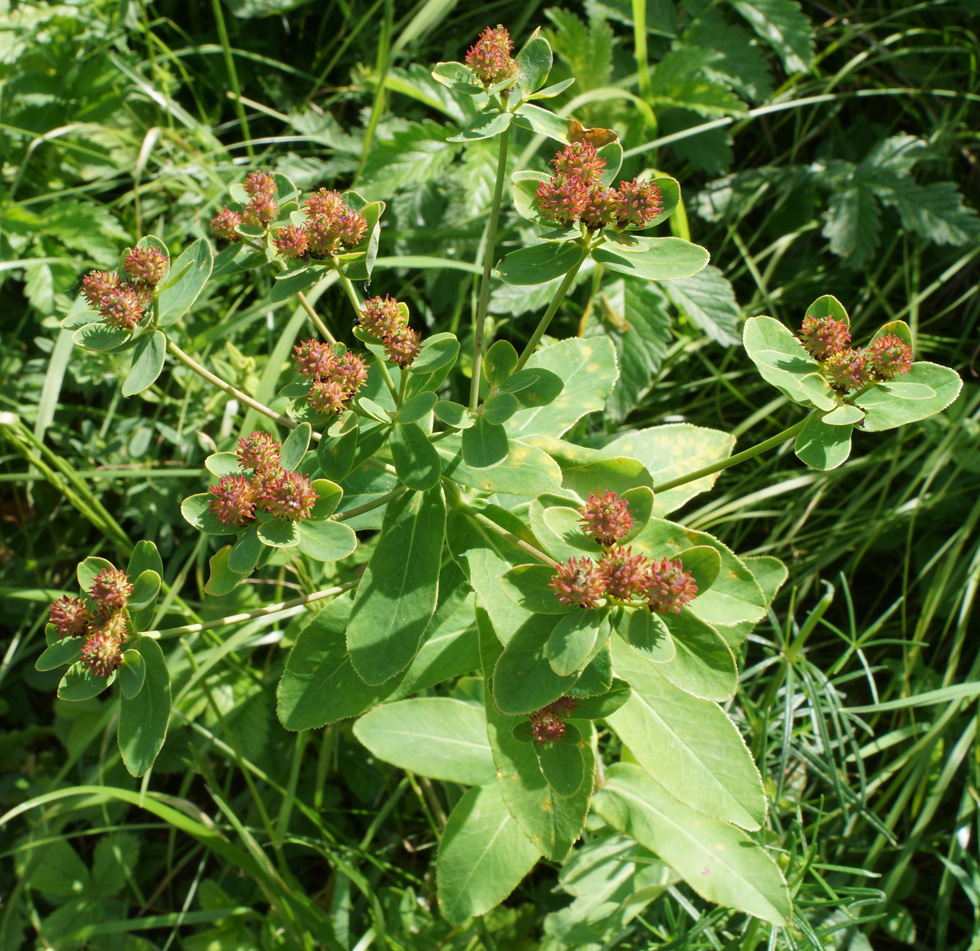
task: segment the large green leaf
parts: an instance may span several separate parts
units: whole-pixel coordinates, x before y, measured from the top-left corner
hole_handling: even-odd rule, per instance
[[[594,492],[600,493],[610,491],[622,496],[640,487],[650,487],[652,483],[651,475],[640,461],[610,452],[605,449],[599,450],[580,446],[564,440],[542,435],[527,436],[527,441],[547,452],[559,465],[562,471],[562,487],[585,500]]]
[[[412,422],[405,424],[397,423],[392,430],[389,441],[393,462],[401,482],[410,488],[423,491],[433,488],[438,482],[441,472],[440,457],[428,436],[417,423]]]
[[[807,352],[800,341],[780,322],[768,316],[760,316],[747,319],[743,331],[743,343],[747,353],[765,380],[778,389],[795,402],[811,406],[811,399],[801,380],[810,374],[819,372],[819,365]]]
[[[500,582],[505,594],[521,607],[530,612],[548,615],[560,615],[568,613],[574,609],[560,602],[555,591],[549,586],[555,575],[554,569],[547,565],[536,563],[520,565],[510,569],[502,575]]]
[[[737,685],[737,671],[735,658],[729,646],[713,627],[686,609],[677,614],[664,615],[663,620],[672,638],[676,651],[674,659],[660,668],[659,672],[675,686],[695,697],[708,700],[726,701],[734,695]]]
[[[625,833],[654,852],[678,872],[691,887],[706,900],[728,907],[733,907],[780,926],[789,920],[792,908],[788,889],[778,866],[762,847],[742,831],[724,822],[709,818],[673,798],[662,786],[636,765],[618,762],[609,768],[603,787],[594,798],[595,811],[612,827]]]
[[[557,463],[543,451],[514,439],[510,439],[507,457],[501,462],[490,468],[475,468],[467,464],[462,455],[460,436],[451,436],[437,442],[436,447],[442,459],[442,470],[444,475],[461,484],[486,491],[529,497],[533,497],[559,488],[561,483],[561,471]]]
[[[711,338],[724,345],[733,345],[739,343],[738,322],[740,314],[732,286],[719,269],[709,265],[698,273],[682,280],[665,283],[663,291],[676,307],[680,310],[701,330]]]
[[[526,714],[543,707],[567,694],[577,680],[577,674],[562,676],[556,673],[549,662],[546,645],[556,625],[556,618],[549,615],[532,615],[511,637],[496,663],[493,674],[493,696],[497,707],[502,713],[512,715]]]
[[[299,538],[298,549],[305,554],[317,561],[337,561],[353,553],[357,546],[357,538],[352,529],[346,524],[327,519],[318,521],[304,520],[299,523]]]
[[[943,366],[927,362],[915,362],[906,374],[886,383],[881,383],[854,399],[854,403],[866,412],[862,429],[870,432],[887,430],[934,415],[949,406],[957,397],[962,387],[962,381],[956,371]],[[931,396],[924,391],[931,390]]]
[[[716,703],[692,697],[666,680],[655,666],[638,657],[616,637],[611,642],[615,673],[632,684],[633,693],[625,704],[606,719],[642,767],[658,776],[658,780],[672,795],[703,813],[748,829],[758,829],[765,820],[767,806],[761,778],[743,739],[732,722]]]
[[[813,29],[809,19],[796,0],[732,0],[732,6],[746,19],[758,36],[770,44],[782,61],[787,73],[807,72],[813,61]]]
[[[173,324],[188,311],[203,289],[210,277],[213,265],[213,255],[210,244],[206,238],[199,238],[173,262],[167,282],[161,291],[158,299],[159,319],[159,327],[164,328]]]
[[[700,271],[708,264],[709,255],[706,249],[680,238],[669,237],[659,238],[644,238],[634,238],[642,244],[642,250],[624,251],[617,245],[607,244],[593,250],[591,255],[595,261],[614,271],[646,280],[657,281],[667,281],[690,277]]]
[[[347,644],[356,670],[367,683],[379,684],[389,680],[409,665],[416,653],[436,606],[442,549],[445,535],[446,511],[441,489],[438,485],[426,493],[407,493],[389,502],[378,544],[358,587],[347,632]]]
[[[143,687],[135,697],[129,699],[124,695],[121,700],[118,730],[118,742],[123,761],[128,771],[134,776],[142,776],[155,760],[165,740],[171,712],[171,693],[170,678],[163,652],[155,639],[142,637],[135,646],[144,660],[145,672]]]
[[[479,470],[493,467],[507,459],[509,448],[507,434],[503,426],[488,421],[485,415],[478,415],[473,426],[465,429],[461,436],[461,450],[463,459],[470,468]],[[515,410],[517,405],[516,398],[512,397]],[[503,394],[494,399],[500,399],[510,394]]]
[[[508,284],[521,286],[542,284],[565,274],[581,261],[582,255],[581,248],[576,244],[566,242],[560,243],[547,242],[529,247],[521,248],[506,255],[497,268],[498,276]]]
[[[483,710],[476,705],[445,697],[409,699],[382,705],[362,716],[354,725],[355,737],[376,756],[399,767],[431,778],[478,786],[495,783],[496,772],[486,734],[486,722]]]
[[[794,451],[798,458],[811,468],[823,471],[833,469],[844,463],[850,454],[852,427],[828,425],[816,413],[807,419],[803,428],[797,436],[794,445]]]
[[[439,910],[450,924],[459,925],[472,916],[482,915],[508,897],[537,861],[539,854],[510,814],[496,785],[471,788],[456,805],[450,815],[440,843],[437,864],[437,887]]]
[[[134,349],[132,365],[122,386],[122,396],[129,397],[143,391],[154,383],[162,371],[166,352],[166,337],[161,331],[156,330],[151,334],[142,336]]]

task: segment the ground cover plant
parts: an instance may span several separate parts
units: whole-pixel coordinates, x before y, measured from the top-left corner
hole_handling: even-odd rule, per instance
[[[971,99],[939,82],[976,40],[914,12],[899,32],[880,10],[817,33],[795,4],[725,4],[542,11],[543,30],[515,11],[510,28],[464,23],[427,59],[419,39],[439,12],[382,5],[381,34],[351,18],[335,55],[347,70],[377,42],[375,68],[360,66],[324,111],[309,95],[338,62],[266,76],[266,96],[292,92],[290,113],[261,108],[242,89],[235,56],[275,63],[275,40],[236,52],[216,6],[217,46],[159,53],[184,27],[178,19],[118,21],[126,56],[101,45],[98,11],[22,6],[9,59],[27,76],[81,41],[98,134],[80,118],[61,152],[30,139],[11,185],[7,247],[28,302],[7,367],[3,426],[19,541],[4,543],[18,617],[2,673],[14,685],[5,825],[16,886],[3,912],[4,947],[464,947],[759,946],[967,945],[973,932],[971,759],[976,662],[967,634],[975,584],[975,393],[960,394],[976,307],[964,277],[976,258],[977,220],[945,162]],[[808,76],[832,88],[865,61],[839,52],[859,36],[895,75],[941,35],[948,41],[934,74],[917,125],[904,116],[862,141],[825,119],[774,133],[791,151],[735,167],[729,128],[752,112],[761,117],[806,99]],[[208,128],[208,86],[181,104],[182,60],[223,54],[235,103],[231,127]],[[24,107],[6,134],[16,143],[68,102],[62,90],[25,95],[12,80],[3,94]],[[165,89],[166,121],[114,101],[116,76],[147,92]],[[80,513],[55,546],[34,512],[66,505]],[[80,182],[80,219],[65,218],[53,198],[66,175]],[[55,340],[30,363],[28,321],[45,317]],[[299,153],[257,133],[266,121],[298,132]],[[245,137],[239,162],[214,162],[234,133]],[[259,28],[248,5],[234,7],[240,39]],[[938,902],[917,908],[914,882],[927,876]],[[787,71],[786,101],[773,94],[771,67]],[[806,166],[797,159],[820,135],[831,140]],[[292,27],[312,31],[326,22],[298,11]],[[889,214],[903,237],[878,247]],[[354,123],[339,121],[360,99],[369,107]],[[904,287],[891,274],[895,257],[906,262]],[[44,716],[24,710],[57,693]]]

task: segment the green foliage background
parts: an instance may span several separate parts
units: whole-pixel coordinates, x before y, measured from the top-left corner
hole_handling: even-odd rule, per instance
[[[584,267],[551,332],[609,337],[622,372],[607,408],[577,424],[576,441],[599,448],[651,424],[677,421],[729,429],[748,445],[796,421],[786,400],[759,378],[737,342],[743,318],[764,313],[795,326],[812,299],[831,292],[848,305],[856,340],[887,320],[907,320],[922,358],[957,368],[967,386],[945,414],[893,433],[861,435],[847,464],[826,474],[802,468],[787,450],[723,474],[714,493],[685,508],[684,520],[744,553],[778,555],[792,579],[740,657],[741,685],[732,712],[769,783],[771,839],[790,871],[797,911],[778,947],[968,948],[977,933],[977,621],[980,397],[972,364],[978,342],[977,41],[974,3],[802,5],[790,0],[591,2],[566,7],[504,2],[478,8],[445,0],[359,4],[216,0],[212,3],[0,3],[0,414],[0,588],[8,637],[0,669],[0,807],[34,803],[0,828],[5,893],[0,948],[179,948],[434,947],[756,947],[755,921],[705,903],[625,845],[616,882],[597,882],[587,851],[556,875],[541,866],[499,910],[452,929],[435,908],[432,856],[459,786],[420,779],[373,760],[347,726],[291,735],[275,719],[275,689],[300,619],[265,621],[168,645],[176,717],[148,787],[173,799],[143,804],[115,749],[114,704],[107,697],[71,704],[53,699],[58,672],[35,672],[48,602],[73,588],[74,564],[91,554],[124,560],[141,537],[163,552],[167,615],[177,624],[219,617],[358,575],[359,565],[325,566],[315,578],[282,572],[221,598],[202,597],[210,546],[181,520],[178,500],[200,489],[202,459],[256,422],[177,366],[138,399],[119,396],[127,358],[81,352],[58,326],[88,269],[110,267],[144,233],[159,234],[176,253],[204,235],[230,184],[255,167],[284,172],[302,187],[350,187],[389,204],[371,294],[398,294],[429,332],[455,331],[467,352],[478,249],[493,181],[493,148],[447,141],[468,116],[428,74],[435,61],[459,59],[484,27],[501,21],[519,41],[541,25],[558,54],[553,80],[577,79],[555,103],[589,126],[616,128],[626,148],[625,178],[650,167],[681,181],[689,236],[712,251],[710,268],[683,283],[646,286]],[[267,403],[305,317],[260,274],[252,288],[213,281],[185,323],[185,348]],[[553,290],[496,285],[490,302],[497,335],[523,344]],[[317,304],[336,333],[347,332],[347,305],[328,287]],[[525,243],[525,223],[508,209],[499,236],[500,255]],[[550,146],[527,137],[515,167],[545,169]],[[334,937],[313,934],[305,924],[326,913]],[[353,506],[387,489],[374,483],[343,502]],[[464,677],[458,698],[483,687]]]

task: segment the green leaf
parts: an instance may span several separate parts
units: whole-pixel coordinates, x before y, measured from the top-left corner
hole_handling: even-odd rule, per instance
[[[837,397],[835,392],[820,373],[814,372],[801,377],[799,381],[800,386],[806,394],[810,403],[819,409],[827,412],[835,409],[837,402]]]
[[[607,692],[593,697],[579,699],[572,716],[576,719],[604,719],[621,707],[630,697],[632,690],[629,682],[619,679],[615,679]]]
[[[432,69],[431,74],[436,81],[449,88],[455,93],[476,96],[484,93],[484,87],[475,78],[469,67],[462,63],[456,62],[440,62]]]
[[[542,773],[555,794],[564,799],[574,796],[582,787],[585,780],[585,762],[581,749],[585,743],[577,727],[571,723],[566,723],[564,736],[558,741],[544,744],[532,743]]]
[[[127,600],[127,608],[131,611],[144,609],[154,602],[160,590],[161,584],[161,579],[158,573],[152,569],[147,569],[138,575],[133,584],[133,592]]]
[[[562,505],[546,508],[543,513],[543,523],[565,546],[575,549],[577,555],[584,551],[596,556],[594,560],[598,560],[602,550],[598,543],[584,533],[581,523],[581,517],[578,509]]]
[[[760,316],[747,319],[743,332],[743,344],[749,357],[765,380],[778,389],[795,402],[805,405],[811,405],[810,397],[801,380],[810,374],[819,372],[819,365],[806,351],[798,339],[780,322],[767,316]]]
[[[89,350],[100,352],[111,352],[136,345],[131,331],[114,328],[102,322],[85,324],[73,333],[73,340],[75,344]]]
[[[560,243],[551,242],[518,249],[506,255],[497,267],[498,276],[508,284],[521,286],[542,284],[565,274],[581,261],[582,252],[578,245],[566,242]]]
[[[448,138],[446,142],[470,142],[493,137],[502,133],[509,127],[513,117],[510,112],[500,112],[495,107],[482,112],[472,119],[462,131]]]
[[[493,696],[497,707],[503,714],[512,715],[526,714],[539,709],[566,695],[577,679],[577,675],[561,676],[555,673],[548,660],[545,646],[556,624],[555,617],[548,615],[534,614],[515,631],[497,661],[493,674]]]
[[[672,556],[681,561],[685,570],[690,572],[696,583],[699,595],[705,594],[714,584],[721,570],[721,556],[719,550],[712,546],[698,545],[676,553]]]
[[[396,413],[396,421],[405,424],[414,423],[423,418],[431,412],[437,401],[437,397],[435,393],[427,391],[419,393],[404,403],[398,409]]]
[[[552,84],[537,91],[526,98],[530,99],[540,99],[555,98],[575,83],[575,78],[568,78],[557,83]],[[516,117],[514,122],[521,113],[519,109]]]
[[[943,366],[927,362],[915,362],[907,373],[889,382],[879,384],[854,399],[854,403],[865,411],[864,430],[870,432],[883,431],[926,418],[943,410],[957,398],[962,387],[962,381],[956,371]],[[907,399],[902,397],[909,385],[928,387],[934,392],[934,396],[924,399],[919,398]]]
[[[506,432],[503,426],[488,422],[485,415],[477,415],[474,426],[464,430],[461,437],[461,450],[463,459],[468,466],[474,469],[485,469],[498,465],[508,457],[509,445]],[[514,404],[516,409],[516,398]]]
[[[426,433],[415,422],[405,425],[397,424],[393,427],[389,441],[393,462],[401,482],[410,488],[422,491],[430,489],[438,484],[442,469],[439,455]]]
[[[314,521],[319,521],[328,518],[336,511],[343,498],[343,489],[335,483],[326,479],[314,479],[311,484],[317,495],[317,500],[314,504],[310,518]]]
[[[312,431],[310,423],[300,423],[296,428],[292,430],[282,443],[280,462],[281,468],[288,471],[296,470],[308,450]]]
[[[610,640],[616,673],[631,684],[633,692],[629,700],[617,711],[606,718],[641,766],[649,772],[656,772],[659,781],[669,793],[704,814],[753,830],[761,827],[766,815],[766,800],[760,775],[738,730],[717,704],[693,697],[674,686],[662,676],[660,669],[638,657],[616,638]]]
[[[127,572],[131,578],[137,577],[144,571],[149,569],[154,571],[162,577],[163,573],[163,562],[156,545],[150,540],[140,540],[135,545],[128,564]]]
[[[236,453],[232,452],[221,452],[212,454],[205,458],[204,464],[207,471],[219,479],[226,475],[242,475],[243,471],[241,467]]]
[[[805,315],[816,319],[831,318],[842,322],[849,327],[850,323],[849,315],[841,302],[832,295],[823,295],[812,303],[806,310]]]
[[[719,269],[709,265],[693,276],[664,284],[663,291],[675,306],[682,312],[702,331],[710,338],[724,345],[734,345],[739,343],[738,324],[740,314],[732,286]]]
[[[614,348],[607,338],[570,338],[538,351],[529,360],[525,369],[546,369],[557,375],[564,383],[564,390],[550,404],[520,411],[506,424],[510,437],[536,434],[559,437],[586,414],[603,409],[615,383],[618,373]]]
[[[164,328],[172,325],[189,310],[205,286],[211,274],[213,266],[213,254],[209,242],[204,238],[200,238],[191,245],[173,262],[167,284],[161,290],[158,299],[159,327]]]
[[[488,384],[492,387],[497,387],[507,379],[515,370],[518,360],[518,355],[514,346],[505,340],[498,340],[487,350],[484,360],[484,374]]]
[[[88,593],[98,574],[105,570],[110,570],[114,568],[113,564],[106,559],[96,556],[88,556],[76,566],[76,576],[80,590]]]
[[[455,364],[459,351],[459,341],[452,333],[441,333],[430,336],[422,343],[420,352],[409,369],[412,374],[425,376],[449,369]],[[439,382],[445,377],[444,373]]]
[[[436,869],[439,910],[451,925],[460,925],[470,917],[484,914],[508,897],[537,861],[539,854],[512,817],[496,785],[471,788],[456,805],[449,817],[439,847]]]
[[[48,646],[35,661],[35,669],[39,671],[52,670],[65,665],[74,665],[81,658],[81,651],[85,641],[85,637],[79,636],[58,640]]]
[[[151,638],[142,638],[136,643],[136,648],[142,656],[146,670],[144,686],[133,699],[122,696],[118,729],[118,742],[124,764],[132,776],[142,776],[152,765],[165,741],[171,710],[171,690],[169,673],[163,653],[157,641]]]
[[[827,425],[816,413],[807,418],[805,425],[796,438],[794,445],[794,452],[801,461],[811,468],[823,471],[833,469],[844,463],[850,454],[852,430],[850,426]]]
[[[318,521],[304,520],[299,523],[299,535],[298,550],[318,562],[338,561],[353,553],[357,546],[357,538],[353,530],[346,524],[327,519]]]
[[[146,669],[142,654],[137,649],[130,649],[123,652],[121,665],[118,671],[118,677],[122,694],[125,699],[133,699],[139,694],[144,685]]]
[[[568,692],[569,696],[579,699],[602,695],[608,692],[613,682],[612,660],[608,641],[599,645],[594,657],[590,661],[581,673],[574,685]]]
[[[567,65],[569,74],[577,78],[583,93],[606,85],[611,78],[614,40],[612,28],[603,15],[590,16],[588,23],[583,22],[576,14],[564,9],[553,7],[546,10],[545,14],[554,26],[551,40],[554,50]]]
[[[245,580],[250,572],[239,573],[232,570],[229,566],[229,561],[232,545],[225,545],[209,559],[210,574],[208,580],[203,589],[204,593],[218,597],[229,593]]]
[[[286,549],[297,546],[300,541],[300,523],[296,521],[277,519],[271,519],[257,524],[257,534],[260,541],[264,544],[273,548]]]
[[[509,810],[526,836],[541,853],[555,861],[562,861],[581,834],[591,797],[595,764],[591,747],[582,749],[588,779],[574,796],[566,799],[556,796],[542,774],[533,746],[515,738],[513,732],[518,723],[528,723],[525,717],[503,715],[489,702],[486,709],[488,738],[497,768],[498,787]],[[485,693],[489,698],[491,691],[489,672],[493,670],[502,649],[486,612],[478,608],[477,615],[482,663],[486,678]]]
[[[501,586],[509,598],[526,610],[533,613],[553,615],[566,614],[575,609],[562,604],[549,584],[555,573],[553,568],[542,564],[526,564],[509,569],[500,579]]]
[[[612,491],[621,495],[637,487],[650,487],[651,477],[643,464],[634,459],[613,455],[604,450],[589,449],[564,440],[541,435],[527,437],[528,441],[547,452],[562,468],[562,487],[584,499],[594,492]]]
[[[759,37],[770,44],[783,63],[787,73],[807,72],[813,61],[813,31],[809,19],[796,0],[732,0],[732,7],[745,18]]]
[[[166,352],[166,336],[158,329],[151,334],[142,336],[135,347],[132,365],[122,386],[122,396],[129,397],[141,392],[154,383],[162,371]]]
[[[613,623],[616,630],[640,658],[650,663],[663,664],[673,660],[676,655],[676,649],[672,638],[663,618],[643,607],[635,609],[621,609],[613,613]]]
[[[240,529],[220,522],[210,510],[210,502],[213,497],[209,492],[190,496],[181,502],[181,512],[185,520],[193,527],[209,535],[228,535],[235,534]]]
[[[561,118],[551,111],[525,102],[516,111],[514,115],[514,124],[520,127],[563,143],[567,143],[567,120]]]
[[[553,629],[545,644],[545,654],[553,671],[561,677],[572,675],[581,669],[591,658],[596,645],[609,638],[610,625],[608,612],[578,608],[561,618]]]
[[[447,142],[447,132],[441,124],[428,120],[419,123],[411,122],[391,133],[390,137],[373,142],[358,184],[368,195],[379,197],[387,197],[394,194],[398,189],[410,185],[418,188],[425,182],[443,179],[460,148]]]
[[[669,614],[662,617],[670,633],[676,652],[674,659],[659,669],[660,673],[675,686],[692,696],[707,700],[725,702],[735,694],[738,676],[735,658],[730,647],[713,627],[687,610],[682,610],[678,615]]]
[[[547,40],[538,35],[534,35],[527,41],[518,54],[516,58],[518,69],[517,85],[523,94],[527,95],[536,91],[542,87],[546,81],[551,70],[553,62],[552,50]]]
[[[821,233],[827,239],[831,251],[843,259],[850,267],[859,268],[871,260],[879,243],[880,227],[880,206],[866,179],[854,179],[851,186],[837,190],[830,197],[823,216],[825,223]]]
[[[486,491],[526,497],[533,497],[558,488],[561,483],[561,470],[551,457],[539,449],[510,438],[508,455],[501,463],[489,469],[477,469],[470,466],[462,458],[460,437],[452,436],[439,441],[436,448],[443,460],[442,470],[444,475],[461,484]]]
[[[433,407],[433,412],[436,418],[450,426],[457,429],[465,429],[475,424],[476,415],[464,405],[451,401],[441,400]]]
[[[376,756],[399,767],[430,778],[478,786],[495,784],[496,772],[486,735],[486,722],[482,708],[458,700],[441,697],[408,699],[380,706],[358,719],[353,728],[357,739]]]
[[[407,667],[415,655],[436,607],[442,550],[445,535],[446,511],[441,489],[437,486],[425,493],[407,493],[388,502],[380,539],[358,587],[347,632],[347,643],[355,669],[366,683],[379,684],[390,679]]]
[[[678,872],[695,891],[708,901],[741,910],[777,925],[786,925],[792,910],[788,889],[777,864],[759,845],[743,832],[723,822],[708,818],[669,795],[663,786],[636,765],[618,762],[608,770],[605,783],[594,799],[595,810],[612,827],[623,832],[653,851]]]
[[[316,447],[316,458],[321,471],[328,479],[339,482],[348,475],[353,467],[359,436],[358,419],[355,413],[347,413],[342,429],[336,435],[329,431],[323,435]]]
[[[540,407],[551,404],[564,391],[564,382],[557,374],[542,367],[536,367],[519,370],[499,386],[498,395],[492,399],[511,396],[524,408]]]
[[[352,595],[348,593],[340,597],[312,616],[299,633],[288,658],[277,692],[279,720],[286,729],[294,731],[314,729],[339,720],[357,716],[387,697],[397,684],[397,679],[380,686],[366,684],[354,669],[346,647],[345,632],[353,601]]]
[[[241,578],[247,577],[253,570],[263,550],[263,544],[258,535],[258,525],[252,525],[240,534],[235,543],[231,547],[225,565],[230,571]],[[211,571],[214,572],[214,564]]]
[[[57,695],[59,699],[68,701],[77,702],[89,700],[99,695],[116,679],[115,671],[107,678],[97,676],[79,662],[75,662],[66,672],[58,686]]]
[[[509,392],[499,392],[487,400],[483,407],[482,419],[487,425],[500,426],[513,416],[521,404],[516,396]],[[503,443],[506,444],[506,434],[503,433]],[[465,438],[463,442],[465,454]]]
[[[593,259],[611,270],[631,276],[653,281],[667,281],[690,277],[700,271],[708,264],[709,255],[706,249],[680,238],[665,237],[661,238],[634,238],[642,243],[643,249],[635,252],[623,252],[617,246],[610,244],[603,245],[591,251]]]
[[[877,194],[887,204],[897,208],[904,228],[938,244],[963,245],[976,240],[980,230],[980,222],[974,209],[964,204],[963,198],[954,182],[929,182],[923,185],[916,183],[911,177],[903,178],[901,186],[884,192],[877,190]]]

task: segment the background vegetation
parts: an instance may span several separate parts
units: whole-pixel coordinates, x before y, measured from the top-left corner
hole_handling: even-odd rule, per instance
[[[796,3],[792,0],[596,0],[557,7],[533,0],[488,3],[229,0],[211,3],[0,3],[0,414],[0,592],[7,635],[0,671],[0,808],[32,803],[2,826],[0,948],[180,949],[303,947],[270,925],[284,895],[306,895],[333,925],[333,936],[308,935],[310,948],[583,948],[582,921],[596,917],[595,947],[756,948],[754,923],[673,886],[646,907],[632,877],[604,894],[585,868],[538,869],[500,910],[452,930],[434,907],[431,863],[441,823],[459,793],[374,762],[346,727],[289,735],[275,719],[275,689],[298,619],[285,617],[183,639],[171,647],[176,722],[146,787],[170,797],[171,811],[145,811],[115,748],[112,695],[78,705],[55,700],[56,673],[35,672],[48,602],[74,590],[74,564],[93,553],[122,559],[136,539],[151,538],[163,552],[173,624],[242,611],[333,580],[280,572],[219,599],[201,597],[209,544],[180,519],[178,500],[200,488],[202,458],[253,428],[251,417],[176,366],[138,400],[118,395],[126,359],[80,351],[58,327],[88,269],[113,265],[143,233],[159,234],[175,253],[203,234],[231,184],[254,168],[283,171],[302,187],[350,187],[389,202],[371,294],[397,293],[432,331],[470,332],[477,257],[494,168],[489,150],[446,143],[462,113],[427,73],[437,60],[459,59],[484,26],[503,23],[519,43],[540,25],[560,57],[554,77],[578,79],[558,103],[588,126],[616,127],[628,153],[623,177],[654,167],[681,181],[691,238],[712,251],[711,277],[647,291],[584,269],[551,332],[610,335],[621,355],[622,377],[606,412],[579,426],[578,441],[597,446],[628,430],[674,419],[728,429],[751,444],[796,421],[785,399],[756,376],[738,343],[740,319],[763,312],[795,325],[812,299],[831,292],[847,305],[858,340],[887,319],[907,319],[917,337],[917,356],[957,368],[967,385],[944,415],[892,433],[858,435],[850,461],[827,474],[804,469],[787,449],[730,471],[683,518],[742,552],[775,554],[789,565],[790,581],[747,646],[734,710],[771,790],[771,840],[793,870],[796,917],[772,947],[970,948],[980,930],[977,722],[980,665],[974,609],[980,575],[980,391],[972,365],[978,344],[978,44],[974,3]],[[253,286],[214,283],[186,321],[184,347],[267,403],[304,318],[259,275]],[[548,294],[497,285],[490,304],[499,335],[522,344]],[[337,334],[347,333],[346,304],[332,287],[318,304]],[[521,243],[520,219],[504,215],[500,253]],[[521,166],[548,160],[549,146],[526,138]],[[358,567],[324,567],[345,581]]]

